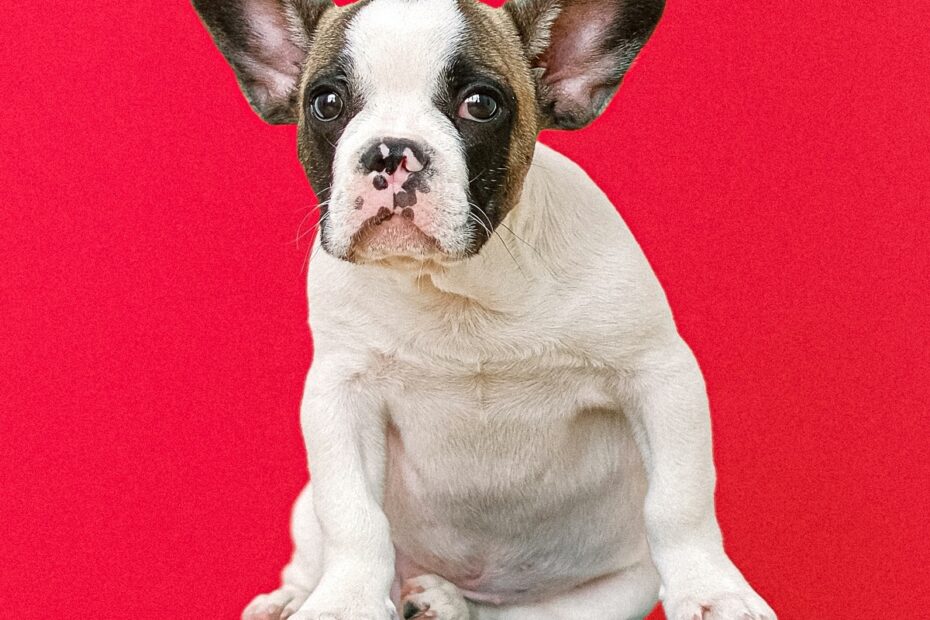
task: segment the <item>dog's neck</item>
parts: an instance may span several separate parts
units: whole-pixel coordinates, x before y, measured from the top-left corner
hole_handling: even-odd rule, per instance
[[[488,309],[505,313],[519,309],[556,278],[556,274],[562,271],[558,265],[567,257],[577,231],[579,220],[577,212],[564,213],[564,206],[559,198],[564,194],[564,180],[558,172],[551,169],[552,161],[539,164],[540,152],[537,148],[537,154],[525,180],[520,201],[508,214],[478,255],[463,261],[428,270],[407,270],[404,277],[408,277],[413,281],[421,280],[426,273],[435,288],[445,293],[466,298]]]

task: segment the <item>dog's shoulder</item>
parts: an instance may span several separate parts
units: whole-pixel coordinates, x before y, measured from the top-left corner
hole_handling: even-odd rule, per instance
[[[589,333],[593,340],[602,339],[605,331],[626,337],[635,334],[673,329],[672,317],[665,294],[644,253],[613,203],[580,165],[549,147],[539,143],[524,193],[524,202],[514,225],[535,240],[540,262],[554,275],[555,287],[546,297],[545,311],[563,316],[582,333]]]

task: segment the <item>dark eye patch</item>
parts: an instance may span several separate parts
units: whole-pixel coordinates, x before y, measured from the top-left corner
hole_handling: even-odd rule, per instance
[[[351,73],[348,58],[340,57],[328,66],[325,72],[310,77],[302,94],[303,111],[299,128],[298,143],[299,154],[308,178],[320,204],[320,218],[326,214],[333,181],[333,162],[338,143],[346,127],[364,106],[364,101],[357,93],[348,77]],[[319,98],[330,93],[337,95],[341,108],[340,113],[331,120],[323,120],[314,108],[319,108]],[[325,237],[327,228],[323,225],[320,233]]]
[[[473,219],[478,219],[482,225],[477,225],[472,250],[475,251],[490,238],[491,233],[505,215],[502,200],[506,189],[505,184],[508,177],[508,165],[514,121],[517,113],[517,101],[513,92],[503,79],[487,68],[461,54],[448,68],[435,103],[457,129],[462,140],[469,178],[468,198]],[[476,122],[460,116],[459,111],[463,102],[475,93],[482,93],[493,97],[496,104],[495,114],[484,122]]]

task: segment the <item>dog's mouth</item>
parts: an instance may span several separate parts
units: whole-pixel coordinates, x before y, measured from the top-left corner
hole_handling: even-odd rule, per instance
[[[392,210],[383,206],[377,214],[364,222],[353,236],[347,258],[350,262],[362,262],[377,261],[395,258],[409,258],[422,260],[435,259],[445,255],[440,243],[433,237],[424,233],[416,223],[414,211],[409,207],[396,207]]]

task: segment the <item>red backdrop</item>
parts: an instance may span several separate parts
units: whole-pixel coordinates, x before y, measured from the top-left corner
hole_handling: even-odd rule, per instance
[[[296,160],[294,129],[266,127],[246,108],[230,73],[187,3],[133,3],[109,0],[92,3],[7,3],[0,27],[0,618],[235,618],[250,596],[273,587],[289,552],[288,508],[307,477],[297,419],[302,380],[311,358],[302,270],[310,240],[293,241],[313,199]],[[720,518],[731,555],[785,620],[808,618],[927,618],[930,601],[927,579],[930,404],[930,35],[930,4],[907,1],[742,2],[671,0],[665,19],[605,117],[579,134],[547,134],[544,139],[582,163],[615,201],[653,263],[707,376],[714,415]]]

